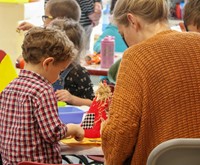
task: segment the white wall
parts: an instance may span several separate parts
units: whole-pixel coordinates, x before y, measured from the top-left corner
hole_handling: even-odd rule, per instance
[[[21,56],[21,47],[24,36],[24,32],[19,32],[21,33],[16,32],[16,28],[21,21],[26,20],[35,24],[35,25],[39,25],[43,24],[41,17],[43,15],[44,11],[44,2],[42,1],[38,1],[40,2],[35,2],[22,4],[8,3],[0,3],[0,23],[1,21],[0,30],[0,49],[4,50],[6,53],[10,55],[14,66],[15,64],[16,59],[20,54]]]

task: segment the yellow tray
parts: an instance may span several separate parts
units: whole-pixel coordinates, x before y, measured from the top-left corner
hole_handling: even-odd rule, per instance
[[[77,141],[73,138],[64,138],[66,139],[62,139],[61,142],[65,144],[74,145],[101,145],[101,138],[85,138],[81,141]]]

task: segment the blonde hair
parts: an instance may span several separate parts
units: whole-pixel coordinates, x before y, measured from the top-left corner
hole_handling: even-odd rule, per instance
[[[144,20],[150,23],[152,23],[158,21],[167,21],[168,19],[168,8],[166,0],[118,0],[115,6],[113,14],[114,16],[114,21],[118,24],[122,24],[126,26],[130,25],[129,24],[129,22],[127,18],[127,14],[129,13],[134,14],[138,16]]]

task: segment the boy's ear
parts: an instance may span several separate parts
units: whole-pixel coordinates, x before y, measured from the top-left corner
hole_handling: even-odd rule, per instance
[[[54,59],[53,57],[49,57],[45,59],[42,64],[43,64],[43,67],[45,71],[47,71],[50,65],[51,67],[52,63],[53,65]]]
[[[186,30],[185,26],[183,22],[180,22],[179,25],[182,32],[186,32]]]
[[[137,17],[134,15],[130,13],[128,13],[127,16],[128,22],[129,20],[130,26],[132,26],[137,32],[140,28],[140,23]]]

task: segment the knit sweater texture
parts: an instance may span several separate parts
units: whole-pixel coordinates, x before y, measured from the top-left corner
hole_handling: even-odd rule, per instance
[[[138,44],[133,46],[126,50],[123,56],[118,75],[112,102],[109,111],[109,118],[104,126],[102,130],[102,147],[106,161],[106,165],[119,165],[123,164],[140,165],[146,165],[147,158],[154,147],[167,140],[175,138],[200,138],[200,34],[196,33],[178,32],[170,30],[159,33],[152,37]]]

